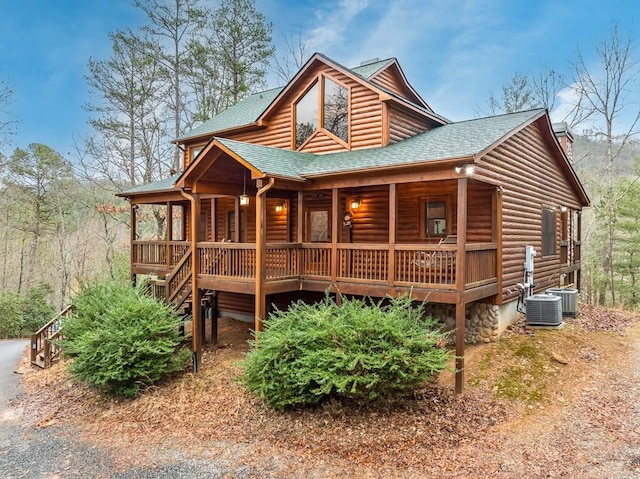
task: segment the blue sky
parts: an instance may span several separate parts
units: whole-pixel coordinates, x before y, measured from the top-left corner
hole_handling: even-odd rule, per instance
[[[345,66],[355,66],[365,59],[397,57],[409,81],[436,112],[455,121],[478,117],[492,90],[498,94],[502,84],[508,82],[514,73],[533,74],[547,67],[565,74],[579,47],[587,62],[596,61],[595,48],[606,37],[615,21],[624,34],[637,36],[640,31],[640,3],[635,0],[564,0],[329,0],[308,2],[303,0],[256,0],[257,7],[274,25],[273,39],[278,48],[285,37],[303,31],[311,42],[310,51],[320,51]],[[130,4],[132,0],[0,0],[0,79],[8,83],[15,91],[8,113],[19,120],[11,144],[2,150],[6,155],[16,146],[25,147],[33,141],[48,144],[66,156],[88,133],[87,114],[81,106],[88,100],[88,88],[84,79],[88,58],[106,59],[110,53],[109,33],[119,29],[136,28],[144,22],[142,14]],[[640,42],[638,38],[636,58],[640,59]],[[277,81],[270,79],[269,86],[276,86]]]

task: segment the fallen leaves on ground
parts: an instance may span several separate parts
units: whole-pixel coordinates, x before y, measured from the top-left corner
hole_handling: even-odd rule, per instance
[[[455,396],[452,385],[444,381],[428,385],[406,400],[362,404],[332,401],[319,408],[302,408],[282,413],[273,411],[243,389],[236,379],[249,335],[247,325],[230,320],[220,321],[220,337],[226,347],[210,347],[204,354],[200,372],[173,377],[151,388],[134,400],[108,399],[66,375],[63,362],[50,369],[27,374],[24,381],[26,392],[25,406],[40,428],[52,423],[74,425],[88,442],[99,436],[103,446],[134,462],[150,460],[148,450],[180,449],[195,457],[208,457],[223,464],[250,466],[254,477],[326,478],[337,477],[371,478],[430,477],[608,477],[582,475],[588,465],[601,469],[609,460],[626,460],[622,455],[629,455],[625,470],[631,470],[631,462],[640,455],[638,434],[629,419],[640,415],[634,408],[638,387],[628,381],[634,370],[628,344],[619,340],[627,327],[640,323],[638,315],[582,305],[579,314],[564,331],[532,332],[519,321],[498,344],[477,347],[466,363],[467,378],[482,374],[482,381],[467,387],[464,395]],[[509,353],[509,341],[521,346],[522,340],[562,355],[568,364],[558,364],[549,353],[545,395],[539,402],[513,401],[495,398],[494,385],[501,372],[524,359]],[[597,458],[585,452],[591,447],[599,453]],[[153,457],[152,461],[171,460],[171,453],[163,458]],[[605,437],[611,441],[608,445],[596,444]]]

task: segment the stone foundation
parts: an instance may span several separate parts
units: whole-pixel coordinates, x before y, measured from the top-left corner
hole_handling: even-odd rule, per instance
[[[500,309],[498,305],[482,303],[472,303],[467,306],[465,314],[465,343],[469,344],[480,343],[487,343],[495,341],[499,338],[500,332]],[[452,332],[452,342],[455,342],[455,305],[428,303],[425,306],[426,313],[438,319],[444,324],[446,330]]]

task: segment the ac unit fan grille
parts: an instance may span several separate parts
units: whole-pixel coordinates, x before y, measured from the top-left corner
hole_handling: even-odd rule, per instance
[[[563,315],[575,317],[578,312],[578,289],[562,288],[549,288],[544,292],[549,295],[553,295],[561,297],[562,301],[562,309]]]
[[[552,295],[531,295],[526,300],[526,321],[528,325],[543,326],[560,326],[562,323],[562,301],[560,297]]]

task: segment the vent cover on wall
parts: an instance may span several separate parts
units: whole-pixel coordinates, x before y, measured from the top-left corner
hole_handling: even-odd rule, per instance
[[[578,289],[562,288],[549,288],[544,292],[549,295],[553,295],[561,297],[562,301],[562,311],[564,315],[575,317],[578,312]]]
[[[550,295],[531,295],[526,300],[526,320],[527,324],[535,326],[560,326],[562,323],[562,300],[560,296]]]

